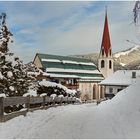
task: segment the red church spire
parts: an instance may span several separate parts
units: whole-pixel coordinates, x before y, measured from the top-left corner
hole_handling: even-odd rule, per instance
[[[102,39],[101,50],[102,55],[104,55],[105,52],[106,56],[107,58],[110,53],[111,56],[111,45],[109,31],[108,24],[107,13],[107,9],[106,12],[105,17],[104,28],[103,35]]]

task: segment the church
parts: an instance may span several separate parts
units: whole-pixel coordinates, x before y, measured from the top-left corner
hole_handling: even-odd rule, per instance
[[[109,30],[108,23],[107,10],[105,14],[105,19],[103,33],[101,47],[98,62],[98,67],[90,60],[86,59],[69,57],[67,56],[63,56],[48,54],[43,54],[37,53],[34,58],[33,63],[39,68],[43,70],[46,74],[46,76],[41,76],[41,79],[39,76],[39,80],[44,78],[50,81],[53,81],[61,84],[64,85],[70,89],[80,90],[81,94],[81,100],[84,101],[90,100],[94,101],[101,100],[105,98],[105,90],[104,86],[99,84],[100,82],[112,74],[113,74],[113,60]]]

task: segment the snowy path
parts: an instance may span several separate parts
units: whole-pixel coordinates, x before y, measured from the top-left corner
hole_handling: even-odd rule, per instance
[[[30,138],[35,139],[35,138],[39,139],[43,138],[47,139],[56,138],[64,139],[71,138],[71,139],[78,138],[76,139],[84,138],[88,139],[89,138],[102,138],[100,139],[107,138],[105,139],[112,138],[123,138],[121,139],[128,138],[140,138],[140,93],[139,91],[140,79],[137,83],[131,86],[117,94],[112,100],[103,102],[97,106],[94,104],[72,105],[62,106],[54,108],[50,108],[47,110],[39,110],[32,113],[28,113],[26,117],[20,116],[4,123],[0,123],[0,138],[17,138],[21,139],[25,138],[30,139]]]
[[[98,107],[94,104],[86,104],[82,105],[72,105],[57,107],[55,108],[51,108],[47,110],[39,110],[32,113],[28,113],[26,117],[20,116],[0,125],[0,138],[29,138],[33,138],[31,139],[38,138],[38,139],[45,138],[53,139],[57,138],[64,139],[71,138],[71,139],[78,138],[76,139],[85,138],[127,138],[128,134],[123,133],[124,130],[122,125],[121,124],[120,116],[115,116],[117,117],[112,116],[112,119],[108,118],[110,115],[103,113],[100,109],[100,107]],[[114,114],[117,115],[117,113]]]

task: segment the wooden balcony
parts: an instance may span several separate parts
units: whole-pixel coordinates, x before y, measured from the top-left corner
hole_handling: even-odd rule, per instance
[[[69,89],[78,89],[79,88],[79,84],[71,85],[73,84],[64,84],[64,86],[65,86]]]

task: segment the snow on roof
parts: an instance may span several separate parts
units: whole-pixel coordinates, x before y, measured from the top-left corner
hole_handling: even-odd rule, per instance
[[[80,77],[83,79],[92,79],[90,80],[95,79],[103,80],[105,78],[101,77]]]
[[[119,70],[117,71],[113,74],[104,80],[99,84],[103,85],[122,85],[127,86],[131,84],[138,78],[140,78],[140,70]],[[136,78],[132,78],[132,72],[136,72]]]
[[[94,63],[90,62],[81,62],[68,60],[64,60],[54,59],[46,59],[42,58],[41,61],[46,62],[57,62],[62,63],[66,64],[64,63],[75,64],[87,65],[91,66],[96,66]]]
[[[89,62],[90,63],[79,62],[79,64],[84,65],[97,66],[93,63]]]
[[[103,80],[101,79],[81,79],[77,81],[81,82],[101,82]]]
[[[75,64],[80,64],[76,61],[64,60],[62,60],[62,63],[66,63]]]
[[[41,61],[50,62],[62,62],[60,60],[56,59],[41,59]]]
[[[79,76],[75,75],[68,75],[64,74],[66,75],[60,74],[48,74],[48,76],[53,77],[55,77],[60,78],[58,77],[63,78],[81,78]]]
[[[55,68],[46,68],[46,72],[64,72],[77,73],[88,73],[95,74],[99,74],[101,73],[97,70],[85,70],[73,69],[69,69]]]

